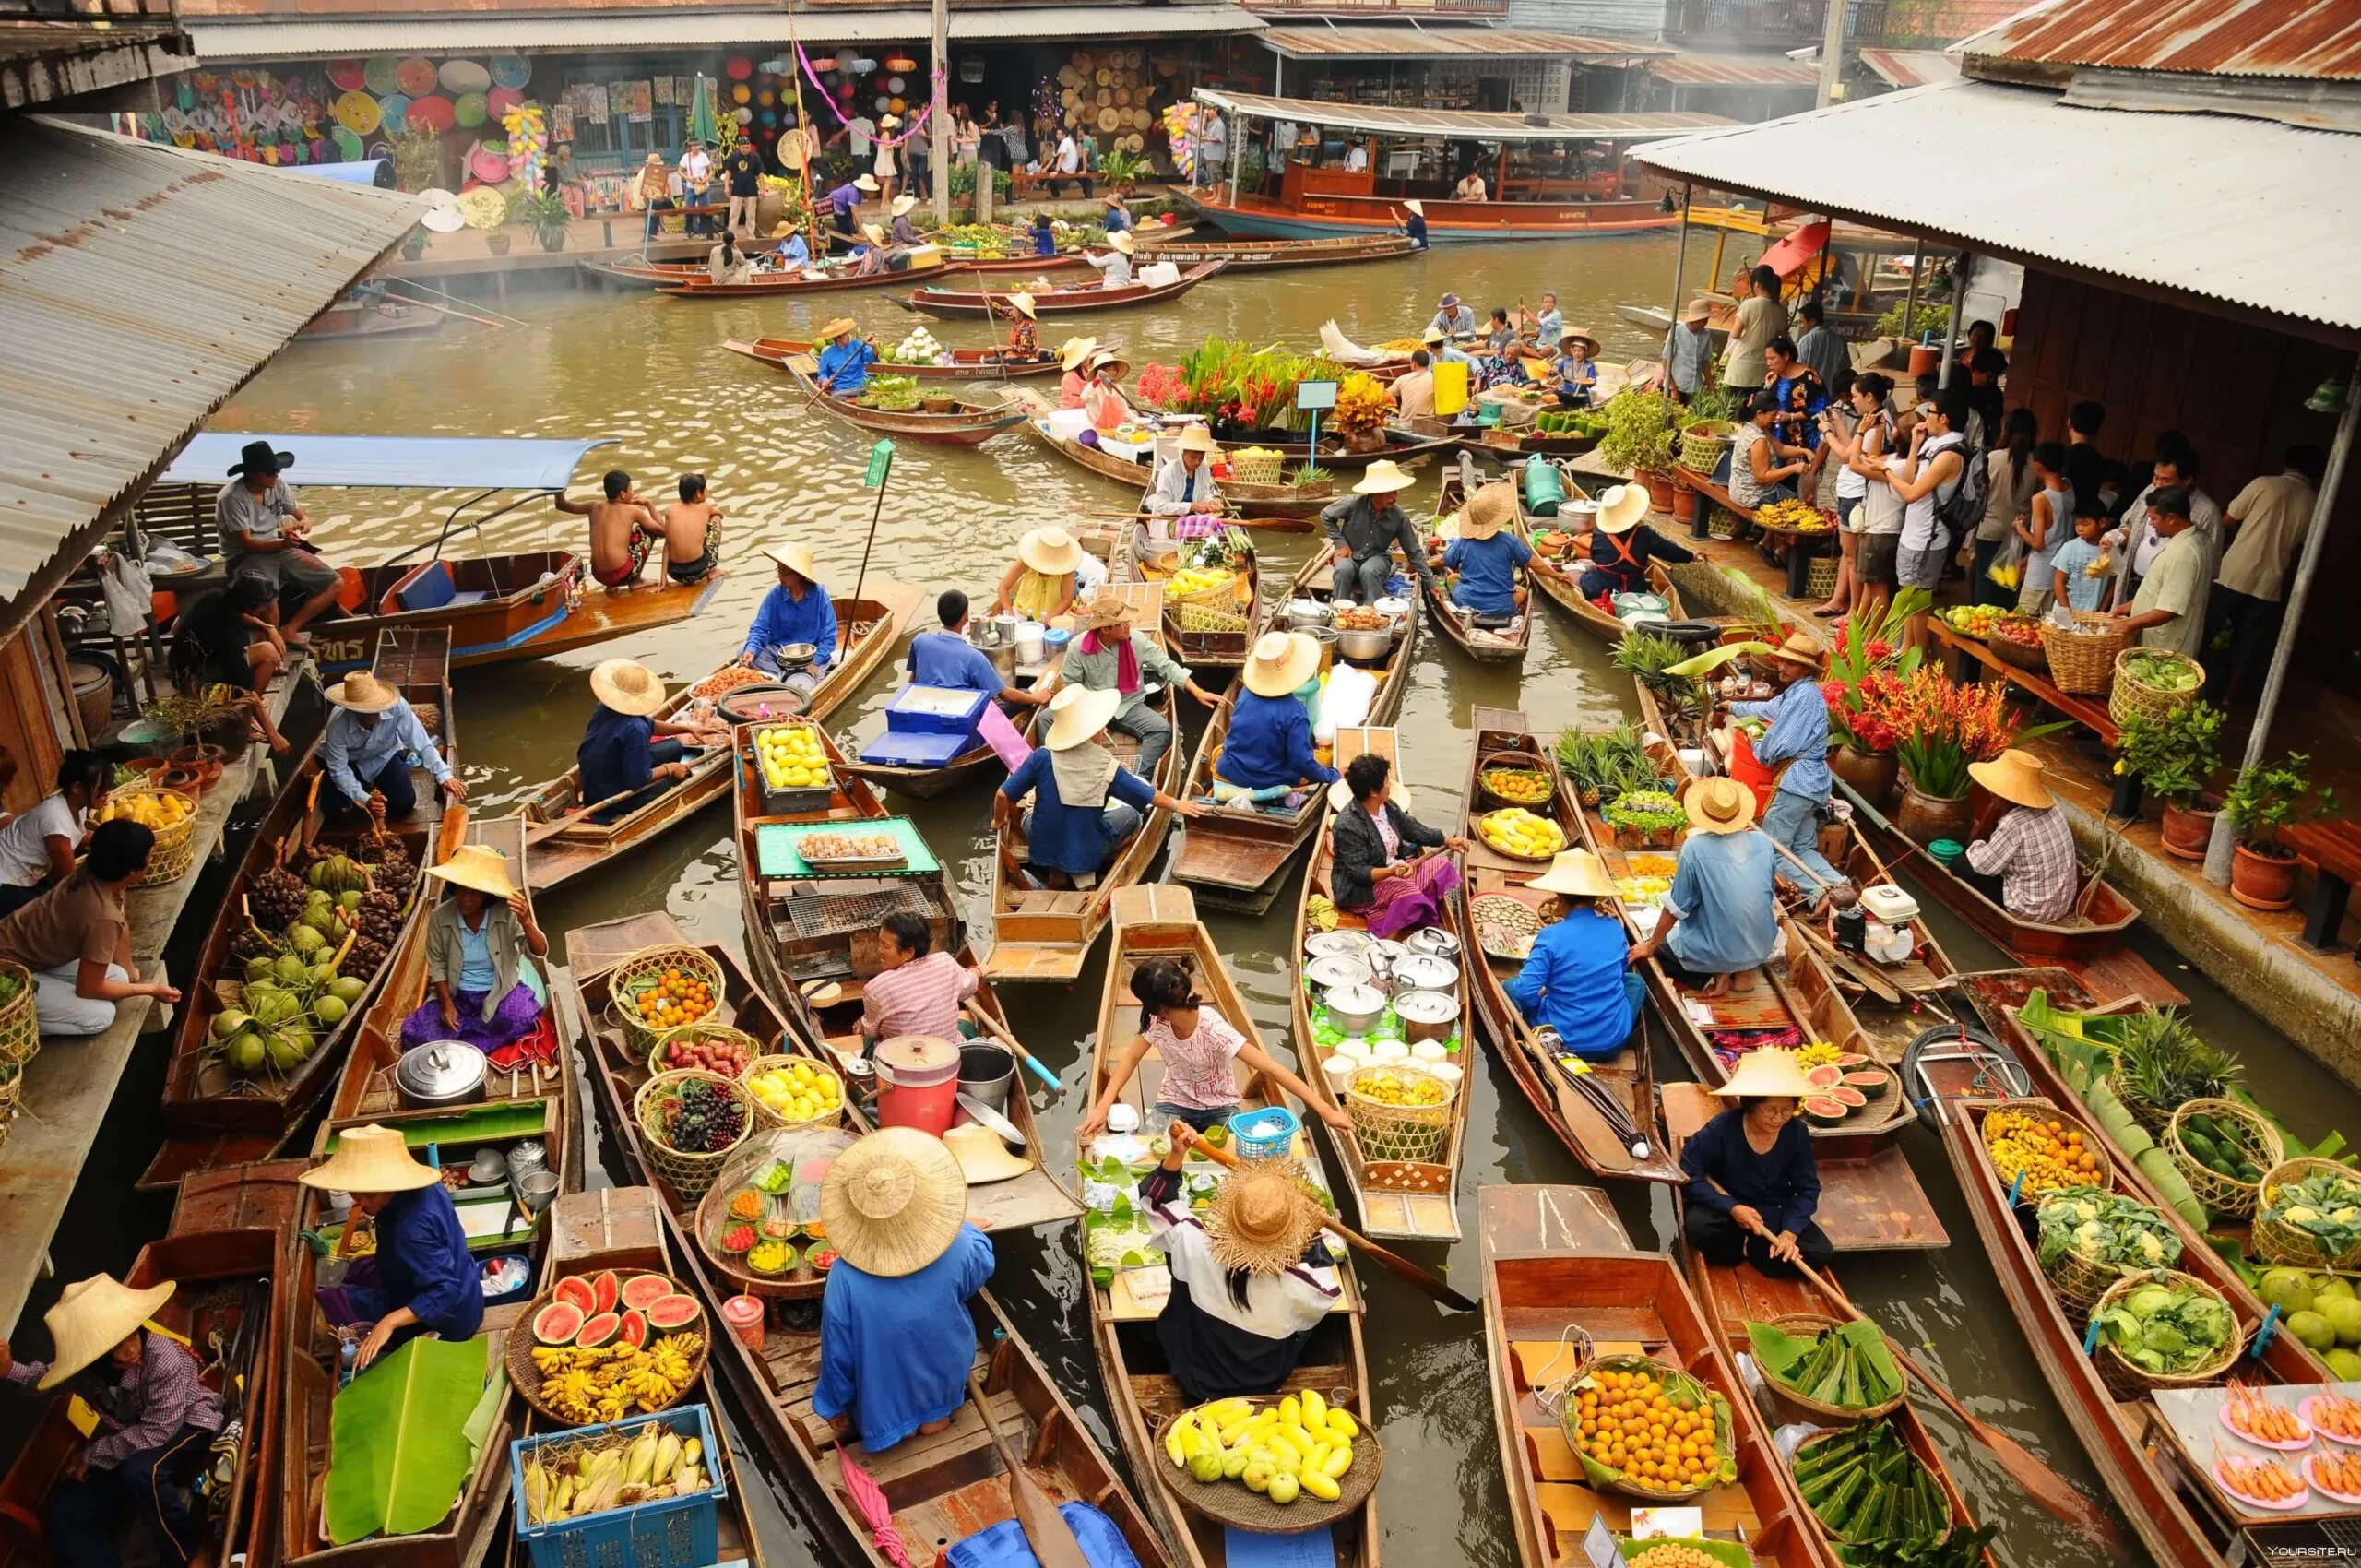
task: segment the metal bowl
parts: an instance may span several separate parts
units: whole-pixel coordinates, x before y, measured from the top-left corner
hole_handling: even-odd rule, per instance
[[[1339,635],[1338,650],[1345,659],[1365,662],[1381,660],[1388,655],[1394,639],[1394,630],[1390,626],[1373,629],[1358,628],[1342,630]]]
[[[1342,1033],[1347,1035],[1365,1035],[1377,1024],[1389,1000],[1385,993],[1367,985],[1347,985],[1325,990],[1323,998],[1332,1024]]]
[[[1338,988],[1368,986],[1374,977],[1372,967],[1365,956],[1352,954],[1333,954],[1311,960],[1304,967],[1303,975],[1306,981],[1323,992]]]
[[[777,651],[777,660],[782,671],[789,672],[810,666],[817,653],[816,644],[808,643],[795,643],[781,646]]]
[[[1287,605],[1284,613],[1287,630],[1308,632],[1329,625],[1333,619],[1333,611],[1328,604],[1313,600],[1291,600]]]
[[[1394,1000],[1396,1015],[1403,1026],[1406,1039],[1412,1042],[1448,1040],[1460,1016],[1460,1004],[1455,997],[1438,991],[1418,990],[1397,994]]]

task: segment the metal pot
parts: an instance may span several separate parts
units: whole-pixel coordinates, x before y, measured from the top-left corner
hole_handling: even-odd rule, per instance
[[[1406,944],[1412,953],[1430,955],[1454,962],[1462,956],[1463,944],[1455,935],[1439,927],[1425,927],[1413,932],[1406,939]]]
[[[429,1109],[481,1102],[485,1097],[486,1057],[479,1048],[461,1040],[433,1041],[406,1051],[395,1067],[397,1089],[406,1108]]]
[[[1334,954],[1312,959],[1303,967],[1304,980],[1322,992],[1342,988],[1369,986],[1374,977],[1373,966],[1365,956],[1350,954]]]
[[[1398,624],[1408,616],[1412,607],[1411,602],[1407,598],[1389,595],[1376,600],[1370,608],[1386,615]]]
[[[1389,979],[1395,964],[1406,955],[1407,949],[1400,942],[1388,939],[1372,939],[1364,956],[1370,964],[1374,977],[1382,980]]]
[[[1338,986],[1325,991],[1323,997],[1333,1025],[1345,1035],[1362,1035],[1374,1028],[1389,1001],[1385,993],[1365,984]]]
[[[1392,973],[1392,986],[1396,996],[1411,991],[1450,992],[1455,987],[1459,971],[1456,962],[1428,954],[1407,954],[1394,965]]]
[[[1331,624],[1333,611],[1329,605],[1314,600],[1291,600],[1286,606],[1285,613],[1286,630],[1308,632]]]
[[[780,646],[777,651],[777,661],[782,673],[791,673],[808,668],[813,662],[817,653],[816,645],[812,643],[796,643]]]
[[[1358,956],[1365,954],[1374,940],[1363,930],[1341,929],[1336,931],[1312,933],[1305,939],[1304,948],[1307,957],[1317,958],[1336,955]]]
[[[1460,1004],[1455,997],[1438,991],[1418,990],[1397,993],[1393,1003],[1408,1042],[1444,1041],[1452,1035],[1460,1016]]]
[[[1342,630],[1339,635],[1338,650],[1345,659],[1365,662],[1376,661],[1386,658],[1395,636],[1391,626],[1373,629],[1358,628]]]

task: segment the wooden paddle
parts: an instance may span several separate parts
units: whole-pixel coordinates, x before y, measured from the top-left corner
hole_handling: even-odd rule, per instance
[[[1901,1366],[1951,1411],[1967,1431],[2032,1498],[2096,1545],[2120,1555],[2123,1548],[2118,1533],[2105,1510],[2080,1492],[2020,1444],[1967,1410],[1957,1397],[1886,1335],[1890,1349]],[[1795,1265],[1806,1279],[1848,1321],[1869,1321],[1833,1283],[1798,1258]]]
[[[1373,1261],[1445,1305],[1458,1311],[1477,1311],[1479,1304],[1436,1276],[1395,1253],[1379,1246],[1331,1216],[1323,1218],[1324,1227]],[[1232,1170],[1239,1169],[1239,1159],[1228,1148],[1213,1146],[1199,1136],[1193,1145],[1210,1159]]]
[[[1074,1530],[1038,1484],[1020,1464],[993,1419],[984,1389],[973,1369],[967,1378],[967,1390],[1007,1472],[1014,1511],[1032,1551],[1043,1568],[1091,1568]]]

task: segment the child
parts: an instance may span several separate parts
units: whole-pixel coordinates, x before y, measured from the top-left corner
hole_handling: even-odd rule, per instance
[[[1055,257],[1058,248],[1057,236],[1050,219],[1046,211],[1037,211],[1034,217],[1030,232],[1037,257]]]
[[[2051,588],[2056,600],[2068,603],[2075,611],[2094,612],[2104,611],[2113,582],[2110,559],[2099,540],[2108,525],[2102,501],[2096,495],[2078,500],[2074,519],[2075,538],[2059,547],[2052,558],[2053,578]]]
[[[1551,369],[1552,393],[1558,404],[1562,407],[1582,408],[1589,406],[1597,377],[1596,365],[1590,360],[1585,340],[1579,336],[1570,335],[1561,339],[1559,355]]]
[[[1130,989],[1141,1005],[1144,1029],[1125,1049],[1077,1133],[1086,1143],[1106,1128],[1109,1111],[1153,1047],[1163,1069],[1146,1126],[1158,1131],[1180,1120],[1202,1132],[1227,1120],[1240,1105],[1235,1061],[1311,1106],[1335,1131],[1349,1132],[1352,1124],[1343,1111],[1317,1099],[1307,1084],[1239,1033],[1218,1012],[1200,1000],[1189,970],[1177,961],[1158,958],[1144,962],[1131,976]]]
[[[2039,486],[2030,501],[2028,512],[2015,521],[2015,531],[2026,548],[2018,608],[2021,613],[2036,616],[2048,612],[2053,590],[2052,557],[2064,542],[2076,510],[2074,488],[2066,477],[2068,452],[2064,443],[2046,440],[2035,446],[2031,457]]]

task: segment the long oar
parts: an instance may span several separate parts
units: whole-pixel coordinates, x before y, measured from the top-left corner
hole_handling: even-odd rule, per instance
[[[1042,1568],[1091,1568],[1074,1530],[1038,1483],[1019,1463],[992,1416],[985,1391],[972,1369],[967,1379],[968,1395],[979,1411],[1008,1475],[1014,1512],[1027,1543]]]
[[[1900,1365],[1951,1411],[1969,1433],[2030,1496],[2096,1545],[2120,1552],[2120,1538],[2107,1514],[2013,1440],[1968,1411],[1954,1395],[1886,1336],[1890,1349]],[[1795,1266],[1845,1319],[1870,1322],[1826,1278],[1798,1258]]]
[[[1460,1311],[1478,1311],[1478,1303],[1429,1271],[1380,1246],[1332,1217],[1323,1218],[1324,1227],[1376,1263],[1445,1305]],[[1215,1146],[1199,1138],[1194,1146],[1216,1162],[1234,1170],[1239,1167],[1238,1158],[1228,1149]]]

